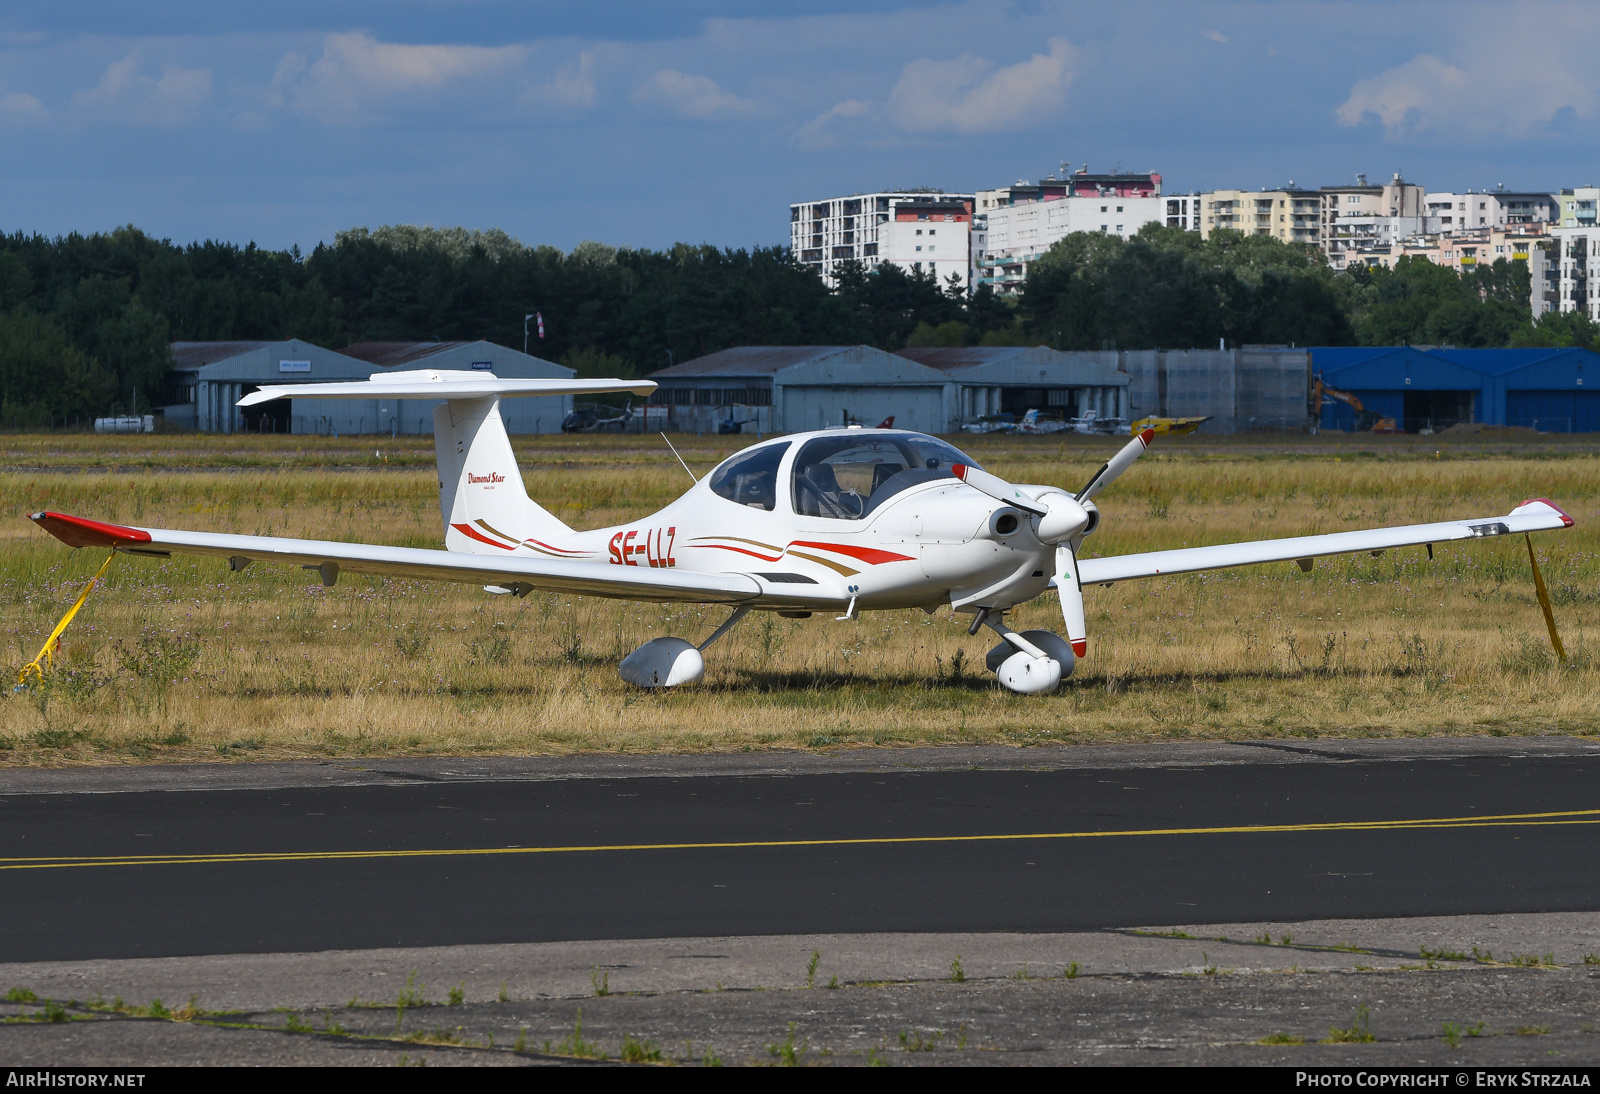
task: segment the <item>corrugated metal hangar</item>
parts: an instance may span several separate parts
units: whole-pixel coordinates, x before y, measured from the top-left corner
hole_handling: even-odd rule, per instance
[[[1310,351],[1313,370],[1327,387],[1354,397],[1371,416],[1391,418],[1407,432],[1438,431],[1461,422],[1533,428],[1545,432],[1600,432],[1600,355],[1584,349],[1464,349],[1409,347],[1317,347]],[[1347,430],[1357,429],[1359,418],[1354,406],[1324,393],[1320,419],[1321,428]]]
[[[1003,412],[1019,417],[1032,407],[1051,414],[1076,416],[1092,409],[1102,418],[1125,417],[1129,378],[1086,354],[1064,353],[1041,347],[909,348],[894,354],[863,346],[741,347],[721,351],[650,374],[660,387],[652,402],[670,407],[670,422],[675,428],[709,430],[730,416],[764,432],[797,432],[857,421],[870,426],[892,416],[897,427],[932,433],[956,432],[964,422]]]
[[[235,405],[241,396],[273,384],[364,380],[377,373],[423,369],[491,371],[500,378],[569,378],[575,370],[489,342],[359,343],[338,352],[293,339],[282,341],[187,342],[172,343],[173,366],[167,377],[163,415],[168,424],[210,432],[270,432],[304,434],[431,434],[433,405],[419,400],[277,400],[247,409]],[[555,433],[572,407],[571,396],[506,400],[501,409],[509,432],[516,433]]]
[[[1075,418],[1091,411],[1100,419],[1127,419],[1129,377],[1116,369],[1115,353],[1105,354],[1113,360],[1109,366],[1090,354],[1063,352],[1044,347],[914,347],[901,350],[896,354],[943,372],[958,385],[957,412],[959,419],[951,428],[989,415],[1010,414],[1019,419],[1031,408],[1052,416]]]
[[[670,425],[681,430],[713,430],[728,417],[748,422],[750,431],[789,432],[837,426],[854,419],[870,426],[892,415],[899,427],[942,433],[949,418],[944,374],[873,347],[859,346],[761,346],[728,348],[654,373],[649,377],[660,385],[651,402],[669,407]]]
[[[1131,418],[1206,416],[1199,431],[1208,433],[1303,431],[1309,423],[1308,408],[1311,366],[1307,350],[1281,346],[1247,345],[1230,349],[1149,350],[1121,352],[1120,364],[1130,377]]]

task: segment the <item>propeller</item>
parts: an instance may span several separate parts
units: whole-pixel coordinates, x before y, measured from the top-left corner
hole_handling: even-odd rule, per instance
[[[1095,473],[1076,496],[1054,491],[1035,498],[997,476],[970,465],[956,464],[951,469],[958,478],[992,498],[1039,517],[1037,536],[1043,543],[1056,543],[1055,576],[1068,640],[1075,655],[1081,658],[1087,654],[1087,633],[1084,602],[1074,541],[1088,525],[1089,517],[1083,505],[1110,485],[1147,450],[1155,434],[1151,428],[1138,434]]]
[[[1037,500],[999,477],[972,465],[954,464],[951,469],[955,476],[981,492],[995,499],[1038,516],[1044,516],[1050,511]]]
[[[1072,496],[1062,491],[1052,491],[1039,498],[1035,498],[997,476],[971,465],[955,464],[951,469],[958,478],[992,498],[1039,517],[1036,534],[1042,543],[1059,543],[1079,534],[1089,524],[1088,512]]]
[[[1154,436],[1154,430],[1147,428],[1136,436],[1094,474],[1076,496],[1079,501],[1088,501],[1111,484],[1138,459],[1149,446]]]
[[[1081,658],[1087,654],[1087,638],[1084,603],[1076,556],[1072,547],[1065,542],[1056,547],[1056,585],[1061,605],[1068,641],[1076,657]]]

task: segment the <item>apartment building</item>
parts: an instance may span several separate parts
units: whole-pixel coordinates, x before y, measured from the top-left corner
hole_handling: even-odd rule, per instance
[[[1344,269],[1354,260],[1365,261],[1365,257],[1386,254],[1393,245],[1423,230],[1424,190],[1420,185],[1407,183],[1397,171],[1388,183],[1372,185],[1364,174],[1358,174],[1354,185],[1322,186],[1322,216],[1320,246],[1333,268]]]
[[[1432,192],[1425,195],[1423,232],[1427,234],[1451,234],[1473,230],[1522,225],[1527,226],[1551,223],[1557,219],[1558,199],[1552,194],[1513,192],[1500,188],[1492,191]]]
[[[973,209],[973,194],[948,194],[935,188],[859,194],[791,205],[791,249],[798,262],[818,272],[831,288],[837,284],[836,271],[844,262],[855,262],[869,270],[887,261],[908,270],[931,273],[946,285],[954,282],[965,289],[969,282],[969,238]]]
[[[1559,227],[1552,230],[1547,259],[1537,265],[1544,267],[1534,279],[1532,308],[1535,316],[1547,311],[1580,312],[1600,323],[1600,262],[1600,229],[1591,222],[1588,226]],[[1562,191],[1564,215],[1565,199],[1571,195],[1577,201],[1585,200],[1571,191]],[[1546,296],[1553,290],[1554,300]]]
[[[1590,186],[1563,190],[1552,198],[1557,201],[1560,226],[1564,228],[1582,228],[1597,226],[1597,200],[1600,200],[1600,188]]]
[[[1199,231],[1201,227],[1201,210],[1202,194],[1182,194],[1165,197],[1165,226],[1188,230]]]
[[[1220,229],[1230,229],[1249,235],[1269,236],[1287,242],[1296,242],[1321,246],[1323,197],[1319,192],[1296,187],[1292,181],[1288,187],[1278,190],[1219,190],[1201,194],[1201,222],[1199,228],[1203,237],[1209,239],[1212,233]]]
[[[1384,250],[1352,253],[1350,263],[1392,268],[1403,257],[1421,258],[1466,274],[1480,264],[1490,264],[1499,259],[1528,261],[1531,267],[1539,258],[1535,251],[1549,242],[1542,232],[1511,229],[1480,228],[1467,230],[1453,235],[1416,235],[1393,242]]]
[[[1011,186],[976,192],[971,260],[974,286],[989,284],[998,294],[1018,291],[1032,262],[1065,236],[1075,232],[1099,232],[1128,238],[1148,223],[1165,223],[1166,214],[1160,174],[1094,174],[1081,170],[1061,178],[1051,176],[1037,183],[1021,180]]]

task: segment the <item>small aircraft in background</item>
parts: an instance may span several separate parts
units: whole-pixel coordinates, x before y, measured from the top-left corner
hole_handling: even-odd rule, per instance
[[[565,433],[625,432],[634,418],[630,399],[624,407],[594,405],[578,408],[564,418],[560,429]]]
[[[248,406],[282,397],[433,400],[444,550],[114,525],[49,511],[32,514],[36,524],[70,546],[103,546],[130,555],[198,554],[224,559],[236,573],[257,561],[300,565],[332,587],[344,572],[481,584],[490,593],[520,596],[537,589],[622,599],[728,605],[730,616],[702,641],[656,637],[620,661],[622,679],[642,687],[672,687],[701,680],[704,651],[754,609],[802,619],[822,610],[852,621],[863,611],[946,607],[971,616],[969,635],[986,626],[1000,638],[985,662],[1006,688],[1019,693],[1051,692],[1087,652],[1084,586],[1288,560],[1309,571],[1315,557],[1471,540],[1571,527],[1573,520],[1546,499],[1525,501],[1503,516],[1082,559],[1083,546],[1102,524],[1095,498],[1130,468],[1154,438],[1150,428],[1137,434],[1077,489],[1008,483],[942,439],[910,431],[852,426],[775,437],[737,451],[660,512],[618,526],[584,531],[572,529],[529,497],[498,408],[506,397],[653,391],[652,381],[501,379],[479,372],[411,371],[355,382],[267,387],[239,401]],[[1066,637],[1039,628],[1017,633],[1005,624],[1006,613],[1055,586]]]
[[[1129,428],[1132,433],[1137,434],[1148,428],[1156,435],[1186,435],[1194,432],[1211,416],[1171,417],[1150,416],[1133,423]]]

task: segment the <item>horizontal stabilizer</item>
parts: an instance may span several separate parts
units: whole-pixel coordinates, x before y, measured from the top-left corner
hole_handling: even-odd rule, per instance
[[[364,381],[266,386],[239,399],[238,406],[250,406],[281,398],[402,399],[446,400],[525,396],[559,396],[588,394],[629,393],[647,397],[658,385],[647,380],[601,379],[503,379],[481,372],[438,370],[410,370],[376,376]]]

